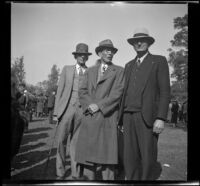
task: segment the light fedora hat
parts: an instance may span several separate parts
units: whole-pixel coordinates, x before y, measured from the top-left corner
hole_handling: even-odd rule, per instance
[[[76,54],[83,54],[92,55],[92,53],[88,52],[88,45],[84,43],[79,43],[78,45],[77,43],[76,50],[77,51],[71,53],[75,55]]]
[[[114,46],[111,40],[109,39],[105,39],[107,40],[104,40],[100,42],[98,47],[96,47],[95,51],[98,56],[98,54],[99,52],[106,48],[109,48],[113,50],[114,51],[114,55],[118,50],[118,49],[114,47]]]
[[[149,45],[152,45],[154,43],[155,39],[153,37],[149,36],[149,33],[147,29],[145,28],[139,28],[135,29],[133,37],[128,39],[127,40],[129,44],[133,45],[135,41],[137,41],[139,39],[146,39],[147,42],[148,40]]]

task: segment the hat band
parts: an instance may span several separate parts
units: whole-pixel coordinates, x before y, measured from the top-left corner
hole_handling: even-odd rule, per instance
[[[141,33],[134,34],[134,37],[139,37],[144,36],[145,37],[149,37],[149,35],[147,34],[142,33]]]
[[[110,44],[105,44],[103,45],[98,46],[101,47],[105,47],[114,48],[114,46]]]

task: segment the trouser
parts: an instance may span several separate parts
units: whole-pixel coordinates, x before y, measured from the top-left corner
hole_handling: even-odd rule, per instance
[[[157,157],[157,147],[158,135],[154,133],[153,132],[153,128],[151,128],[147,127],[142,117],[142,116],[141,112],[131,113],[126,112],[128,113],[124,113],[123,119],[124,131],[124,165],[125,173],[127,180],[151,180],[153,175],[151,174],[154,166],[156,165]]]
[[[89,180],[114,180],[115,166],[116,165],[108,164],[92,164],[90,165],[84,165],[84,175],[86,175]]]
[[[65,112],[64,113],[59,123],[58,136],[58,145],[56,159],[56,172],[57,176],[63,177],[65,174],[65,168],[66,150],[67,140],[70,134],[70,139],[73,139],[73,134],[76,134],[80,125],[82,113],[82,109],[76,105],[69,105]],[[74,160],[74,152],[70,152],[71,166],[71,170],[72,176],[77,176],[77,164]],[[70,144],[70,146],[72,146],[76,144],[76,143],[73,142],[73,145]],[[69,147],[73,150],[72,151],[76,148],[73,147]]]

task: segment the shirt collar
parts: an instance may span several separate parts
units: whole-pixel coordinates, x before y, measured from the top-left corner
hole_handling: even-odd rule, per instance
[[[85,67],[82,67],[77,63],[76,64],[76,70],[79,75],[79,72],[80,68],[82,68],[83,72],[84,73],[86,69],[86,65]]]
[[[140,59],[140,63],[142,63],[144,59],[149,53],[148,51],[146,54],[141,57],[142,58],[137,57],[137,60]]]

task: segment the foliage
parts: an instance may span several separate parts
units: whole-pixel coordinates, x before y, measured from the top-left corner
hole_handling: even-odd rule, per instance
[[[181,99],[187,97],[187,89],[188,69],[188,16],[187,14],[182,17],[178,17],[174,19],[174,28],[178,30],[178,31],[174,36],[173,40],[170,41],[172,45],[173,49],[171,48],[168,49],[169,53],[169,61],[168,59],[169,64],[173,66],[173,71],[171,75],[172,77],[176,79],[176,81],[172,84],[171,89],[172,98],[173,97],[178,97]]]
[[[11,64],[11,73],[15,74],[17,80],[17,84],[24,83],[25,83],[25,77],[24,62],[24,58],[23,56],[19,58],[17,58],[15,59],[13,64]]]
[[[51,73],[48,75],[48,79],[47,84],[46,94],[50,94],[52,91],[56,91],[57,89],[57,84],[59,76],[59,73],[60,69],[56,67],[58,66],[54,64],[51,69]]]

